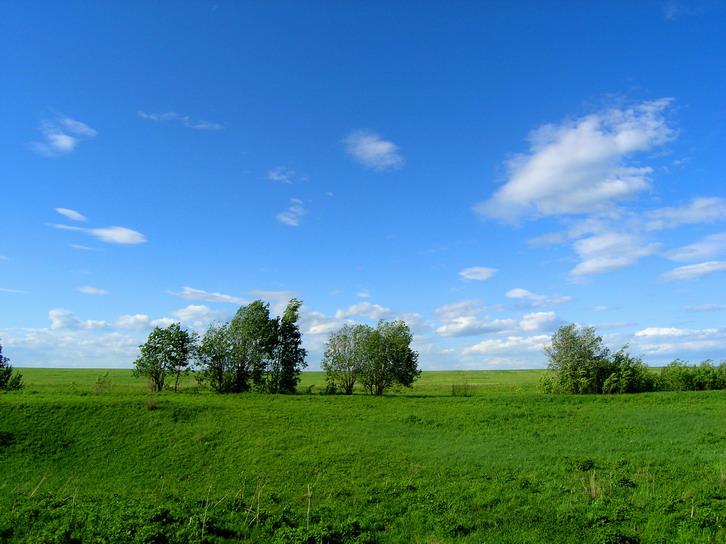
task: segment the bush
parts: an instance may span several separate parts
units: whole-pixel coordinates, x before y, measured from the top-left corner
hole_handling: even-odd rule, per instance
[[[2,355],[2,345],[0,345],[0,390],[18,390],[23,388],[22,375],[17,372],[13,374],[13,370],[8,358]]]
[[[720,365],[715,365],[709,360],[704,361],[698,366],[690,364],[677,358],[667,366],[662,368],[659,379],[659,388],[663,390],[676,391],[683,391],[687,390],[692,391],[707,390],[726,389],[726,361],[722,361]]]

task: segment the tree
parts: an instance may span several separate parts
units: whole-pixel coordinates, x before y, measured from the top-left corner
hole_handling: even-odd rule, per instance
[[[211,388],[220,393],[234,390],[234,375],[231,371],[231,344],[228,338],[228,324],[211,324],[207,330],[201,340],[198,352],[198,359],[201,367],[203,379],[208,380]]]
[[[303,303],[294,297],[288,304],[282,316],[275,321],[276,338],[262,388],[271,393],[294,393],[299,382],[301,370],[307,366],[305,359],[307,352],[302,346],[302,335],[297,324],[299,317],[299,310]]]
[[[640,358],[633,357],[627,353],[627,345],[613,354],[603,344],[602,336],[598,336],[594,327],[579,327],[573,323],[562,327],[553,334],[551,342],[544,346],[544,350],[548,358],[548,370],[542,379],[541,385],[545,392],[579,394],[630,393],[650,391],[656,389],[656,379]]]
[[[372,331],[371,327],[362,324],[356,325],[345,324],[339,331],[331,333],[328,339],[321,366],[325,370],[327,381],[332,388],[341,387],[346,395],[352,394],[362,365],[363,349],[363,338]]]
[[[248,305],[240,307],[227,327],[226,336],[230,348],[226,370],[230,375],[225,382],[229,386],[222,392],[241,392],[248,391],[253,384],[262,385],[264,378],[264,374],[269,362],[272,358],[277,336],[275,322],[269,318],[269,305],[257,299]]]
[[[9,362],[9,358],[2,356],[2,345],[0,345],[0,390],[18,390],[24,387],[21,374],[17,372],[13,374],[13,369]]]
[[[375,329],[371,329],[364,335],[362,345],[362,363],[359,373],[361,383],[368,389],[371,394],[382,395],[386,389],[394,385],[410,387],[421,372],[418,368],[418,353],[410,348],[412,335],[407,324],[402,321],[386,322],[381,319]]]
[[[133,372],[136,377],[145,376],[149,379],[151,391],[160,391],[164,389],[167,377],[172,374],[175,378],[174,390],[177,390],[181,376],[191,368],[196,351],[197,334],[181,328],[181,323],[174,323],[165,328],[156,327],[150,334],[145,344],[140,346],[141,356],[134,362],[135,368]]]

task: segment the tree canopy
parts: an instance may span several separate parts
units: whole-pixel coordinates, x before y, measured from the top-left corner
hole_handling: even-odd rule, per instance
[[[187,372],[192,367],[196,351],[196,345],[197,335],[182,328],[180,323],[174,323],[165,328],[157,327],[152,331],[144,344],[140,346],[141,355],[134,363],[135,367],[134,375],[148,377],[151,391],[161,391],[165,388],[167,377],[175,376],[174,390],[178,388],[179,381],[183,373]]]
[[[2,345],[0,345],[0,390],[18,390],[24,387],[21,374],[17,372],[13,373],[13,368],[9,363],[9,359],[2,355]]]

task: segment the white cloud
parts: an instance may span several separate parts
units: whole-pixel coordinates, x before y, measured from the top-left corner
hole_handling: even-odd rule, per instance
[[[283,166],[279,166],[268,173],[268,179],[274,181],[278,181],[289,184],[292,184],[292,181],[295,175],[295,171],[292,170]]]
[[[59,229],[84,232],[104,242],[119,244],[133,245],[147,242],[145,236],[139,232],[124,227],[116,226],[101,228],[87,228],[56,224],[50,224],[49,226]]]
[[[55,208],[54,210],[60,214],[72,220],[82,222],[86,222],[87,218],[78,212],[74,210],[63,208]]]
[[[420,331],[429,329],[429,325],[425,321],[419,313],[396,311],[368,302],[361,302],[350,306],[346,309],[336,311],[334,318],[339,321],[354,318],[363,318],[371,321],[376,322],[382,319],[389,321],[403,321],[408,324],[411,329]]]
[[[450,321],[462,317],[471,317],[476,316],[486,310],[483,306],[483,301],[479,300],[463,300],[458,302],[447,304],[439,307],[434,310],[433,313],[436,318],[442,321]]]
[[[574,243],[574,248],[582,261],[569,273],[574,276],[583,276],[608,272],[622,269],[634,265],[640,258],[654,254],[660,250],[662,244],[656,243],[645,243],[637,235],[623,233],[607,232],[579,240]]]
[[[309,212],[304,208],[302,200],[293,198],[291,200],[291,204],[286,211],[279,213],[276,217],[277,220],[287,225],[297,227],[300,223],[300,218]]]
[[[673,228],[683,224],[690,224],[711,223],[726,220],[726,199],[717,197],[696,197],[689,205],[678,207],[669,207],[651,211],[645,215],[650,220],[646,226],[648,230],[659,230]]]
[[[690,261],[701,260],[716,256],[726,250],[726,233],[719,233],[710,235],[705,237],[700,241],[690,245],[674,249],[665,254],[669,259],[677,261]]]
[[[0,288],[0,292],[10,293],[19,294],[28,294],[28,292],[26,291],[13,289],[5,288]]]
[[[109,292],[105,290],[100,289],[90,286],[82,286],[84,287],[79,287],[77,290],[82,293],[92,295],[104,295],[109,294]]]
[[[541,331],[553,331],[563,324],[562,320],[553,312],[535,312],[523,316],[520,325],[521,330],[528,332]]]
[[[700,351],[701,356],[709,357],[708,353],[723,353],[726,349],[726,329],[702,329],[698,330],[671,328],[661,328],[653,327],[644,329],[635,333],[632,347],[643,352],[647,355],[654,356],[663,356],[668,355],[682,357],[686,352],[691,352],[697,355]]]
[[[440,336],[447,337],[458,337],[479,335],[485,333],[492,333],[515,329],[518,324],[516,320],[510,319],[500,319],[490,320],[489,316],[477,317],[479,316],[461,316],[448,319],[445,323],[436,329],[436,333]]]
[[[99,331],[108,330],[111,328],[108,322],[102,321],[95,321],[91,320],[83,321],[78,318],[72,311],[64,309],[54,309],[49,311],[48,316],[51,322],[51,329],[61,329],[80,330]]]
[[[475,280],[486,280],[490,278],[498,272],[498,270],[494,268],[480,267],[470,267],[462,270],[459,273],[460,276],[466,279]]]
[[[567,120],[558,125],[546,125],[529,134],[530,148],[528,153],[519,155],[508,162],[508,181],[490,199],[476,206],[475,210],[483,216],[506,221],[515,221],[523,217],[591,213],[611,210],[615,202],[631,198],[638,193],[650,187],[652,168],[626,164],[627,160],[633,153],[647,151],[666,142],[673,137],[673,130],[668,126],[663,114],[673,100],[662,99],[624,108],[613,108],[573,120]]]
[[[184,286],[181,292],[177,293],[168,290],[167,293],[174,295],[187,300],[197,300],[209,302],[218,302],[231,303],[243,305],[249,304],[250,300],[243,298],[237,297],[216,292],[212,293],[186,286]]]
[[[196,328],[202,327],[214,321],[226,321],[230,318],[229,313],[225,310],[213,310],[205,305],[190,305],[182,309],[171,312],[172,316],[185,323]]]
[[[573,300],[572,297],[566,296],[551,296],[539,295],[522,288],[516,288],[508,291],[505,295],[506,297],[511,298],[529,301],[530,304],[535,307],[543,307],[565,303]]]
[[[726,261],[710,261],[697,264],[684,266],[675,269],[660,276],[661,281],[686,280],[691,280],[698,279],[706,275],[721,272],[726,272]]]
[[[29,147],[34,151],[47,157],[53,157],[72,152],[82,140],[95,137],[98,133],[93,129],[85,124],[62,115],[57,115],[52,119],[44,120],[40,125],[40,130],[45,139],[43,142],[30,142]]]
[[[189,116],[183,115],[173,112],[169,112],[160,114],[154,113],[148,113],[140,110],[136,113],[144,119],[155,121],[167,121],[178,122],[187,127],[202,130],[219,130],[224,128],[223,125],[203,120],[192,121]]]
[[[465,355],[472,354],[502,354],[507,355],[513,353],[526,353],[542,351],[545,344],[552,339],[547,334],[527,337],[517,336],[510,336],[505,339],[496,339],[486,340],[464,349],[462,353]]]
[[[398,153],[398,147],[390,141],[382,140],[379,135],[363,130],[352,133],[347,137],[343,141],[346,147],[346,153],[362,165],[373,170],[379,171],[392,170],[397,169],[403,166],[404,160],[402,156]]]
[[[358,297],[363,298],[370,298],[371,296],[368,290],[367,289],[363,289],[356,293],[357,298]]]
[[[542,235],[528,239],[527,242],[530,246],[537,247],[545,247],[557,245],[564,245],[567,241],[566,237],[561,233],[547,233]]]

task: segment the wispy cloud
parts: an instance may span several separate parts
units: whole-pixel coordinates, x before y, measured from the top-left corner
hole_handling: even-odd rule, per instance
[[[633,233],[603,232],[578,240],[574,244],[574,248],[581,261],[570,273],[574,277],[579,277],[609,272],[626,268],[632,266],[641,258],[657,253],[662,247],[660,243],[643,241],[638,235]]]
[[[494,268],[480,267],[470,267],[464,269],[459,272],[459,274],[462,278],[472,280],[486,280],[490,278],[498,272],[498,270]]]
[[[74,221],[82,222],[86,222],[87,218],[78,212],[74,210],[63,208],[55,208],[54,210],[58,213]]]
[[[105,290],[96,288],[91,286],[84,286],[77,289],[77,290],[82,293],[92,295],[105,295],[109,294],[109,292]]]
[[[722,272],[726,272],[726,261],[710,261],[697,264],[679,267],[660,276],[661,281],[690,280],[695,280],[707,275]]]
[[[304,208],[302,200],[293,198],[295,199],[291,199],[291,204],[286,211],[277,214],[276,219],[284,224],[295,227],[300,225],[300,218],[309,212]]]
[[[404,159],[398,152],[399,147],[392,142],[384,140],[377,134],[364,130],[360,130],[352,133],[343,140],[346,149],[346,153],[359,163],[365,167],[377,171],[394,170],[402,167],[404,163]]]
[[[717,197],[697,197],[688,205],[677,207],[669,207],[656,210],[647,213],[646,216],[649,220],[646,225],[647,230],[659,230],[677,227],[684,224],[692,224],[711,223],[726,220],[726,199]]]
[[[512,222],[525,217],[536,217],[566,214],[582,214],[608,211],[617,202],[627,199],[650,187],[652,168],[627,163],[632,154],[649,150],[670,140],[675,133],[667,124],[664,113],[673,100],[665,98],[628,107],[616,107],[576,119],[543,126],[529,134],[530,148],[528,153],[518,155],[507,163],[508,180],[490,199],[476,206],[475,211],[486,217]]]
[[[293,179],[296,173],[292,170],[284,166],[280,166],[275,168],[268,173],[268,179],[274,181],[278,181],[289,184],[293,184]]]
[[[13,289],[5,288],[0,288],[0,292],[10,293],[19,294],[30,294],[26,291]]]
[[[693,261],[707,259],[726,251],[726,233],[720,233],[707,236],[695,243],[668,251],[665,255],[671,260],[680,261]]]
[[[179,114],[175,112],[157,113],[150,113],[139,110],[137,114],[144,119],[160,122],[177,122],[189,128],[204,130],[219,130],[224,128],[223,125],[203,120],[192,120],[189,116]]]
[[[63,115],[57,114],[53,118],[42,121],[39,129],[44,138],[44,141],[38,142],[29,142],[30,149],[46,157],[55,157],[72,152],[78,145],[81,141],[95,137],[98,132],[85,124]]]
[[[115,226],[103,228],[87,228],[56,224],[50,224],[51,227],[64,230],[78,231],[86,233],[104,242],[111,243],[129,245],[133,245],[147,242],[145,236],[139,232],[129,229],[125,227]]]
[[[673,327],[650,327],[635,333],[632,343],[633,347],[639,351],[651,356],[666,355],[677,355],[681,356],[686,352],[698,352],[702,351],[723,352],[726,348],[726,329],[681,329]]]
[[[207,292],[202,290],[184,286],[181,292],[175,293],[177,292],[167,291],[167,293],[174,295],[187,300],[196,300],[210,302],[216,302],[231,303],[245,305],[249,303],[249,299],[234,296],[215,292]]]
[[[530,305],[534,307],[543,307],[561,304],[572,301],[572,297],[555,295],[553,296],[548,296],[536,294],[521,288],[516,288],[508,291],[505,295],[506,297],[525,301]]]
[[[185,323],[196,328],[202,327],[214,321],[227,321],[230,317],[229,312],[225,310],[213,310],[205,305],[190,305],[182,309],[171,312],[172,316]]]

